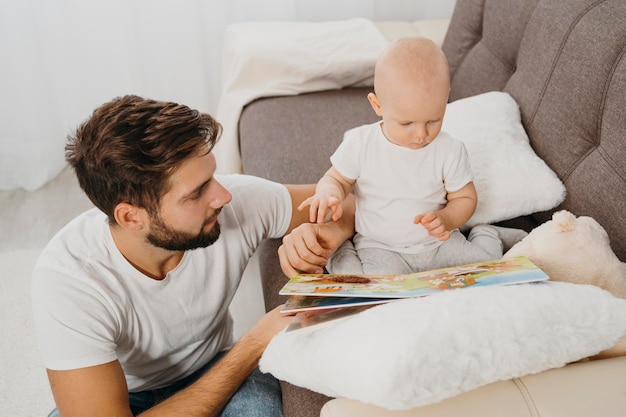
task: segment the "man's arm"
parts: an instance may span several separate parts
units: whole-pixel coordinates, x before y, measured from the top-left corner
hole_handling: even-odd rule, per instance
[[[292,206],[292,215],[290,224],[288,229],[286,235],[292,232],[297,227],[304,223],[309,223],[309,214],[306,212],[298,210],[298,208],[302,203],[302,202],[315,193],[316,184],[296,185],[292,185],[290,184],[285,186],[290,194]]]
[[[62,417],[83,416],[88,415],[96,417],[101,416],[111,416],[132,417],[130,409],[126,382],[122,368],[118,360],[101,365],[72,370],[47,370],[49,381],[56,405]]]
[[[278,306],[260,319],[251,330],[242,336],[225,356],[206,373],[193,384],[151,409],[139,416],[143,417],[176,416],[217,416],[233,395],[253,370],[257,367],[262,354],[274,335],[286,327],[294,316],[286,316],[279,311],[283,306]]]
[[[292,220],[288,231],[283,239],[283,243],[278,251],[282,270],[288,278],[300,272],[321,273],[329,258],[340,245],[354,234],[354,219],[355,207],[354,196],[349,193],[342,203],[343,216],[337,221],[322,224],[308,223],[309,215],[296,209],[312,192],[314,185],[287,185],[292,199]]]
[[[293,318],[280,313],[280,306],[262,317],[258,323],[236,343],[222,359],[193,384],[149,410],[140,415],[144,417],[185,416],[192,417],[217,416],[232,396],[248,376],[258,365],[258,361],[271,338],[286,326]],[[48,371],[50,383],[57,407],[63,417],[102,416],[131,417],[127,388],[122,368],[117,360],[103,365],[68,371]]]

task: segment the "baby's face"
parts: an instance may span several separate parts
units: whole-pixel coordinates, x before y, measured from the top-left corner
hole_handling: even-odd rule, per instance
[[[384,97],[378,97],[380,107],[378,114],[383,118],[382,129],[386,139],[397,145],[413,149],[420,149],[431,143],[441,131],[442,124],[449,92],[449,85],[445,83],[433,83],[428,85],[403,85],[385,92]]]

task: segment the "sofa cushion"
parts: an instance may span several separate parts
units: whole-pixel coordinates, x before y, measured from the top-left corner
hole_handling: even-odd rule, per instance
[[[489,92],[451,102],[447,107],[442,129],[463,142],[467,150],[474,177],[474,182],[478,196],[478,202],[475,212],[466,224],[468,228],[481,223],[493,223],[554,208],[565,199],[565,187],[553,171],[533,151],[521,122],[518,105],[508,93],[500,92]]]
[[[374,307],[356,315],[333,322],[278,334],[270,343],[260,361],[261,371],[270,372],[278,378],[329,396],[350,398],[391,409],[404,409],[436,402],[493,382],[531,374],[558,367],[597,353],[614,345],[626,332],[626,302],[597,287],[555,282],[507,286],[471,288],[441,293],[421,298],[405,299]]]

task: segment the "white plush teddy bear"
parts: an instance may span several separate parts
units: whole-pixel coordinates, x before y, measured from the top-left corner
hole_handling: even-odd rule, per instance
[[[626,263],[620,261],[611,249],[607,233],[597,221],[590,217],[584,216],[576,217],[570,212],[563,210],[553,214],[552,220],[546,222],[537,227],[505,253],[504,258],[524,255],[549,275],[550,280],[581,284],[590,284],[598,286],[621,298],[626,298]],[[626,355],[626,337],[621,339],[615,347],[601,353],[595,358]]]
[[[582,284],[590,284],[598,286],[621,298],[626,298],[626,263],[621,262],[611,249],[607,233],[597,221],[590,217],[584,216],[576,217],[570,212],[563,210],[553,214],[552,220],[545,222],[531,231],[528,235],[506,252],[505,258],[524,255],[549,275],[551,280]]]

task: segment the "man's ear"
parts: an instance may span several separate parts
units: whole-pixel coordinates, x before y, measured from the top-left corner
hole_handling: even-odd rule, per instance
[[[147,214],[145,210],[133,205],[129,203],[118,203],[114,210],[114,217],[119,226],[126,229],[138,231],[141,230],[145,227],[147,219]]]
[[[381,108],[379,101],[375,93],[372,92],[367,95],[367,97],[373,109],[378,116],[382,117]]]

